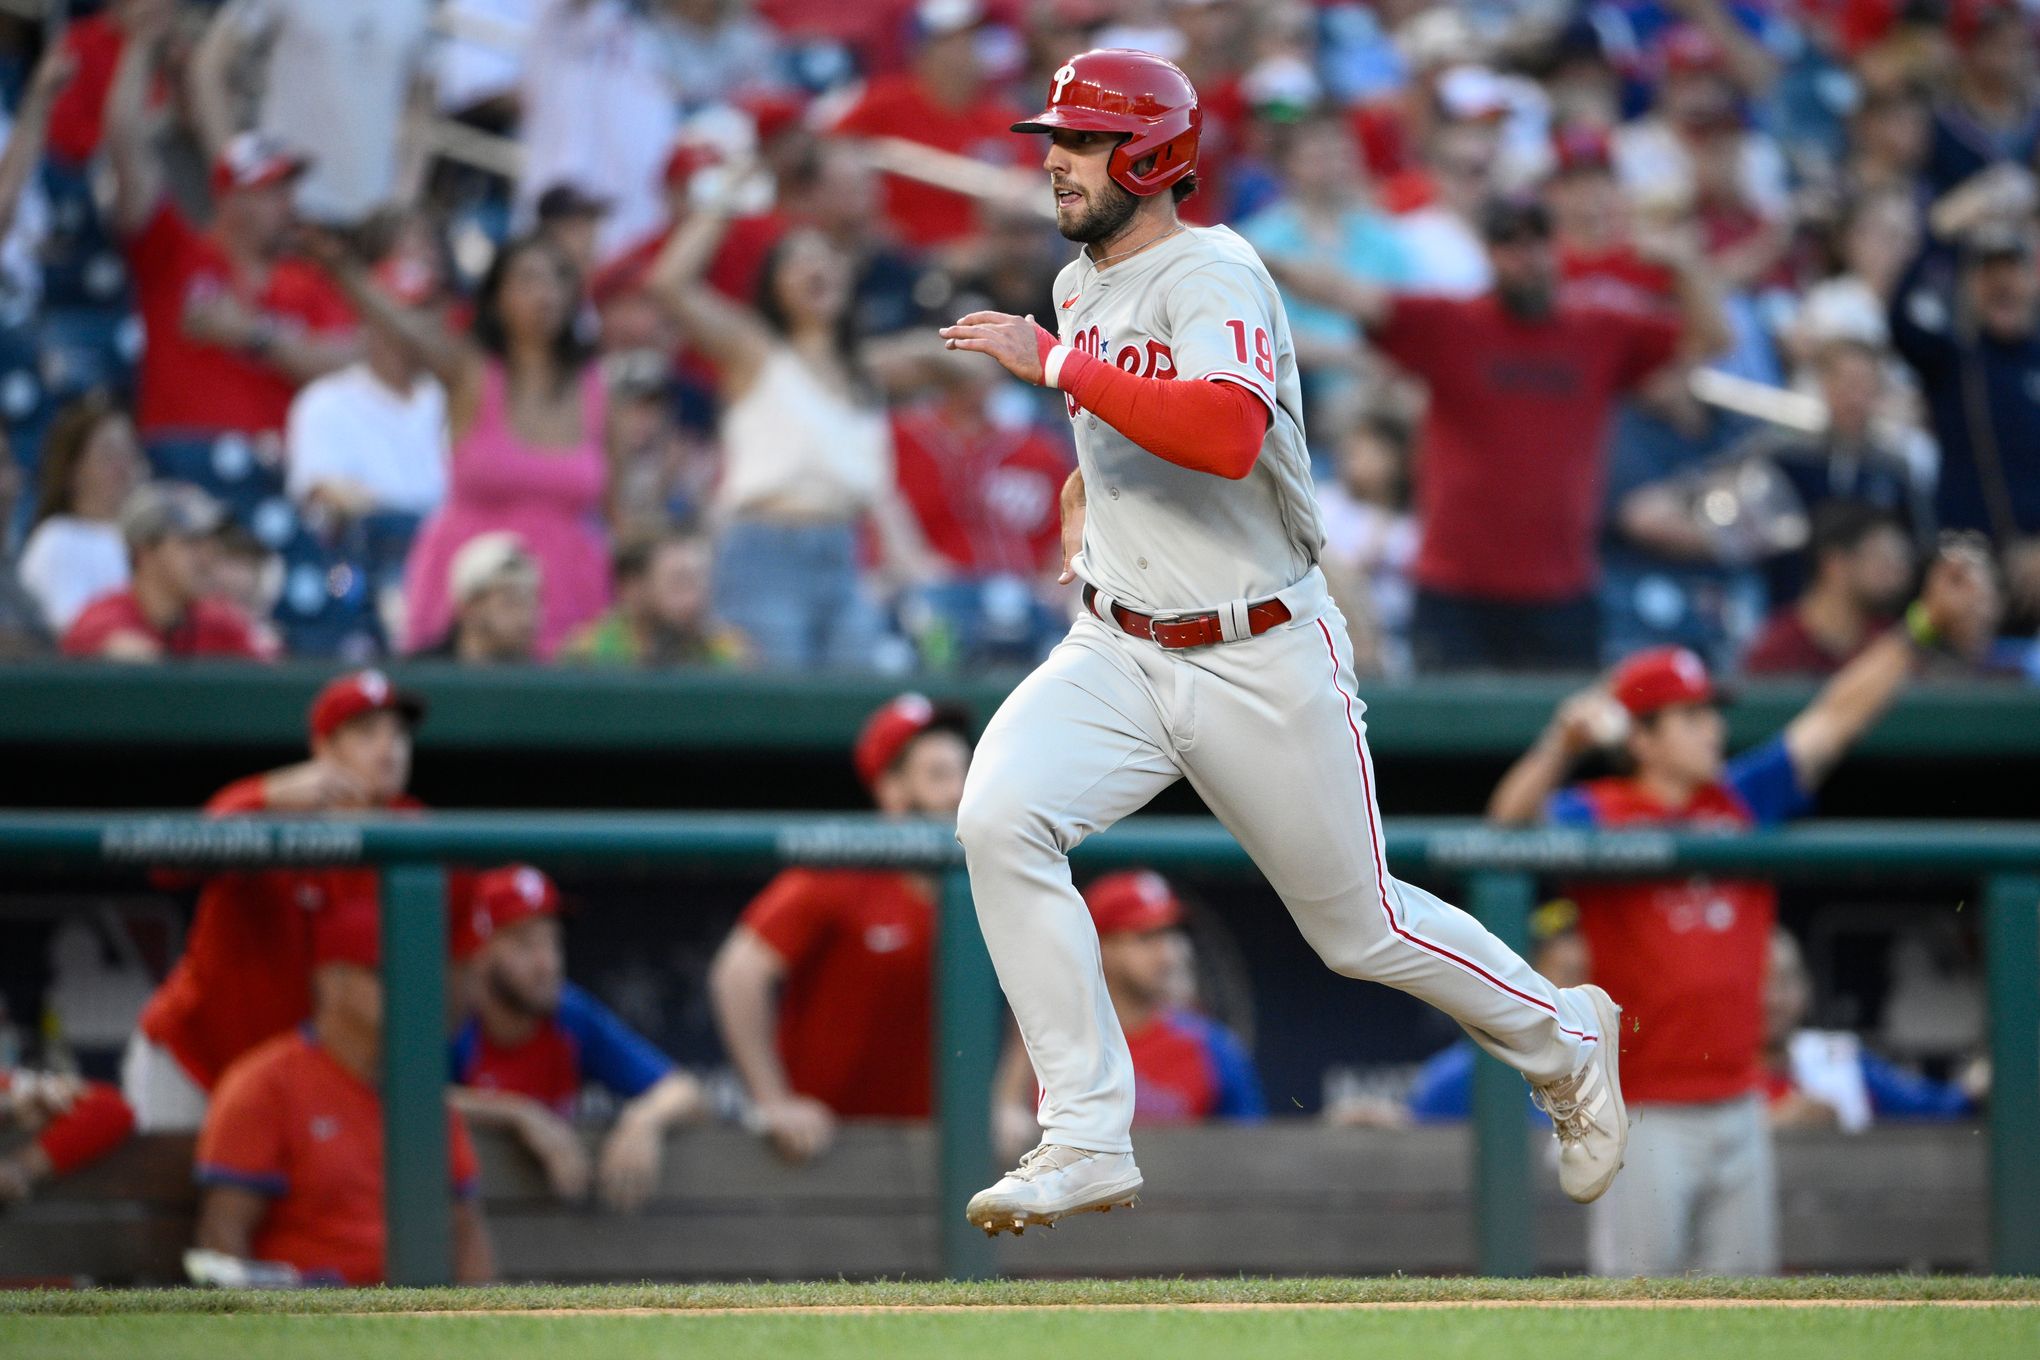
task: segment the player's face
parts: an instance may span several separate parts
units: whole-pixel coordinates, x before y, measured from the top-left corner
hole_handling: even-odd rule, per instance
[[[1103,937],[1100,942],[1102,968],[1108,984],[1115,992],[1140,1005],[1149,1006],[1160,1004],[1168,1000],[1174,988],[1181,952],[1178,947],[1179,930],[1169,927],[1145,932],[1117,932]]]
[[[318,967],[313,976],[318,1021],[322,1027],[331,1026],[379,1045],[382,1024],[383,994],[380,976],[376,971],[350,963],[331,963]]]
[[[1119,135],[1061,129],[1052,133],[1044,167],[1049,173],[1054,194],[1058,229],[1066,239],[1086,244],[1110,240],[1123,230],[1138,208],[1139,199],[1110,179],[1107,169],[1111,154],[1120,139]]]
[[[341,725],[319,744],[318,754],[340,766],[369,790],[377,804],[386,804],[406,791],[412,760],[412,738],[409,724],[401,714],[386,710],[370,712]]]
[[[489,943],[485,957],[485,982],[491,994],[526,1015],[548,1015],[557,1009],[564,978],[564,950],[558,920],[551,917],[533,917],[495,934]]]
[[[1699,786],[1718,781],[1723,770],[1726,727],[1719,710],[1710,704],[1680,704],[1663,709],[1651,721],[1638,723],[1631,734],[1630,749],[1643,773]]]
[[[924,733],[909,744],[892,769],[880,779],[875,797],[882,811],[895,816],[953,817],[960,805],[971,749],[958,734],[938,729]]]

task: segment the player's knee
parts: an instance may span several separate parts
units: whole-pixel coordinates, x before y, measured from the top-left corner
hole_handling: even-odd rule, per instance
[[[1009,784],[999,780],[973,778],[967,781],[957,816],[957,837],[969,855],[986,855],[1046,835],[1046,817],[1029,806],[1029,800],[1016,795]]]

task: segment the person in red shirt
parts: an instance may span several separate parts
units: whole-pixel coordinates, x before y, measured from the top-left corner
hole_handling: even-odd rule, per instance
[[[1623,1178],[1589,1209],[1589,1258],[1596,1274],[1763,1274],[1779,1268],[1775,1175],[1759,1091],[1764,1030],[1764,979],[1776,911],[1776,890],[1765,881],[1696,876],[1680,879],[1585,881],[1571,886],[1593,979],[1624,1006],[1621,1059],[1624,1091],[1634,1118]],[[1988,643],[1996,616],[1987,561],[1962,551],[1936,560],[1916,609],[1919,628],[1886,633],[1837,674],[1781,733],[1731,761],[1724,757],[1725,728],[1711,678],[1697,654],[1675,646],[1638,653],[1617,667],[1606,686],[1569,698],[1540,740],[1507,773],[1488,805],[1490,822],[1607,828],[1648,826],[1739,830],[1779,823],[1810,811],[1813,792],[1902,689],[1932,642],[1972,651]],[[1616,734],[1631,772],[1562,787],[1577,759]]]
[[[64,633],[59,647],[65,656],[132,662],[155,662],[171,657],[232,657],[271,661],[279,650],[275,637],[230,601],[206,593],[222,515],[219,505],[197,487],[175,483],[150,483],[136,489],[122,509],[121,523],[130,561],[129,584],[89,602]]]
[[[1418,588],[1412,638],[1419,669],[1588,669],[1598,660],[1599,613],[1594,600],[1608,421],[1616,401],[1668,363],[1699,358],[1725,347],[1726,330],[1713,289],[1691,255],[1679,264],[1680,321],[1625,310],[1575,305],[1561,294],[1548,213],[1538,202],[1500,199],[1487,204],[1480,224],[1495,279],[1493,292],[1469,299],[1391,295],[1369,285],[1271,261],[1271,268],[1299,291],[1355,313],[1373,344],[1430,388],[1415,469],[1420,544],[1413,572]]]
[[[359,358],[353,313],[336,287],[315,266],[287,254],[294,223],[292,187],[309,162],[257,133],[241,133],[226,143],[211,171],[216,217],[203,232],[192,225],[164,192],[165,173],[150,136],[143,96],[156,78],[164,39],[161,21],[131,28],[106,105],[106,138],[115,181],[113,227],[125,241],[146,343],[139,374],[138,425],[145,438],[235,431],[250,434],[280,433],[296,388]]]
[[[829,1146],[838,1118],[926,1119],[932,1107],[932,974],[936,884],[926,875],[866,870],[790,869],[778,875],[746,909],[711,967],[710,987],[719,1033],[755,1105],[757,1126],[787,1160],[806,1161]],[[921,695],[905,693],[868,719],[853,750],[856,769],[882,814],[895,818],[955,816],[970,754],[968,717],[960,711],[937,706]]]
[[[101,12],[71,19],[62,32],[59,46],[73,64],[75,73],[56,100],[51,116],[49,147],[56,160],[81,167],[97,153],[103,137],[105,105],[131,31],[157,32],[177,5],[174,0],[112,0]],[[146,96],[152,107],[161,104],[167,95],[167,85],[159,78]]]
[[[67,1075],[0,1068],[0,1127],[33,1134],[33,1140],[0,1154],[0,1205],[27,1199],[41,1182],[76,1171],[102,1158],[126,1140],[135,1125],[132,1110],[114,1087]]]
[[[1815,573],[1804,595],[1771,615],[1743,657],[1742,668],[1747,674],[1825,676],[1841,668],[1889,625],[1911,581],[1915,566],[1912,540],[1894,515],[1862,502],[1834,501],[1815,511],[1809,549]]]
[[[1570,304],[1656,313],[1674,309],[1678,280],[1670,266],[1645,256],[1635,244],[1630,206],[1613,170],[1611,138],[1599,127],[1581,126],[1562,129],[1553,136],[1553,170],[1543,192],[1550,210],[1563,299]]]
[[[216,875],[204,885],[184,953],[145,1006],[123,1061],[122,1086],[143,1131],[186,1131],[198,1127],[208,1097],[228,1065],[251,1049],[303,1020],[310,1012],[313,925],[324,912],[374,905],[379,891],[373,868],[272,869]],[[207,816],[224,817],[264,812],[318,816],[421,806],[405,792],[410,774],[413,730],[424,714],[423,700],[397,688],[379,671],[343,674],[322,689],[310,710],[311,760],[231,783],[206,805]]]
[[[940,369],[941,389],[927,400],[897,409],[892,417],[897,482],[931,549],[957,571],[972,576],[1003,574],[1032,579],[1060,566],[1059,491],[1071,468],[1069,454],[1033,424],[997,424],[986,409],[997,373],[986,366],[946,364]]]
[[[1102,971],[1132,1057],[1135,1076],[1135,1126],[1178,1125],[1218,1119],[1255,1122],[1265,1118],[1265,1103],[1250,1052],[1233,1031],[1193,1009],[1195,982],[1181,901],[1164,877],[1150,870],[1140,869],[1111,873],[1091,883],[1083,895],[1098,935]],[[1039,1092],[1023,1047],[1010,1041],[997,1078],[995,1124],[1001,1144],[1024,1149],[1039,1141],[1041,1130],[1033,1108]]]
[[[922,39],[909,71],[878,76],[831,130],[843,136],[898,138],[1001,166],[1015,164],[1014,141],[1009,130],[1020,114],[1006,102],[990,93],[976,47],[978,28],[984,18],[981,6],[968,0],[925,0],[917,12]],[[923,248],[953,244],[975,233],[979,225],[975,202],[960,193],[896,177],[886,178],[885,215],[902,241]]]
[[[657,1186],[668,1131],[706,1113],[701,1085],[591,995],[566,980],[558,887],[544,873],[526,864],[483,872],[474,883],[473,912],[483,944],[475,1009],[452,1040],[456,1107],[475,1123],[509,1127],[543,1166],[556,1194],[569,1201],[583,1197],[591,1180],[588,1156],[572,1124],[585,1083],[601,1084],[621,1102],[613,1126],[600,1147],[594,1177],[605,1205],[627,1213],[641,1206]]]
[[[273,1036],[233,1063],[222,1079],[199,1136],[195,1174],[202,1188],[194,1246],[243,1263],[285,1267],[300,1282],[359,1286],[383,1283],[385,1270],[384,1114],[377,1087],[381,1059],[383,999],[379,965],[379,912],[372,903],[321,914],[313,933],[312,987],[316,998],[309,1023]],[[447,1109],[452,1186],[454,1279],[477,1284],[494,1274],[492,1253],[478,1198],[479,1163],[460,1114]]]

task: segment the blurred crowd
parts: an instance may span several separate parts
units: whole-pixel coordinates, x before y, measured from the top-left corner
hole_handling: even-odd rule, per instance
[[[1060,405],[940,346],[933,328],[977,307],[1051,315],[1051,278],[1073,248],[1056,235],[1034,140],[1010,133],[1070,53],[1133,46],[1176,59],[1200,88],[1204,122],[1193,222],[1231,224],[1260,250],[1288,293],[1329,534],[1324,560],[1368,666],[1385,677],[1452,669],[1591,669],[1648,645],[1682,644],[1729,671],[1829,674],[1889,626],[1951,534],[1993,558],[1993,596],[1950,648],[1949,670],[2040,674],[2040,267],[2035,265],[2038,7],[2013,0],[1141,0],[110,0],[76,6],[62,30],[0,18],[0,421],[0,656],[441,657],[455,662],[917,670],[1032,662],[1065,625],[1055,494],[1073,459]]]

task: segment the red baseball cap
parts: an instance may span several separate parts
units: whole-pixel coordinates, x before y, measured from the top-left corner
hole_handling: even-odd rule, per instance
[[[1721,42],[1705,29],[1693,24],[1682,24],[1673,28],[1663,39],[1661,50],[1662,59],[1667,73],[1718,73],[1728,68],[1728,54]]]
[[[475,881],[473,896],[474,929],[479,941],[484,943],[495,934],[533,918],[557,916],[561,907],[557,885],[544,873],[531,865],[513,864],[482,873]]]
[[[380,964],[380,911],[373,901],[349,901],[331,904],[315,916],[313,923],[313,966],[343,963],[376,970]]]
[[[428,707],[419,695],[397,688],[380,670],[366,669],[336,677],[320,691],[310,710],[310,727],[313,740],[324,739],[344,724],[371,712],[388,710],[402,714],[413,727],[422,720]]]
[[[1611,678],[1609,688],[1614,697],[1632,717],[1643,717],[1674,705],[1708,703],[1716,699],[1716,690],[1703,660],[1688,648],[1667,645],[1637,653],[1623,661]]]
[[[912,741],[932,729],[941,728],[967,733],[969,728],[968,716],[961,708],[936,704],[922,694],[910,692],[899,695],[871,715],[862,728],[853,748],[853,761],[860,778],[868,788],[875,788],[878,780],[898,759]]]
[[[293,179],[310,168],[313,159],[260,132],[248,131],[237,134],[228,141],[215,160],[211,172],[212,190],[217,194],[239,189],[260,188]]]
[[[1142,933],[1180,925],[1184,916],[1181,903],[1166,880],[1152,870],[1128,870],[1108,875],[1093,882],[1083,895],[1099,936],[1119,933]]]

